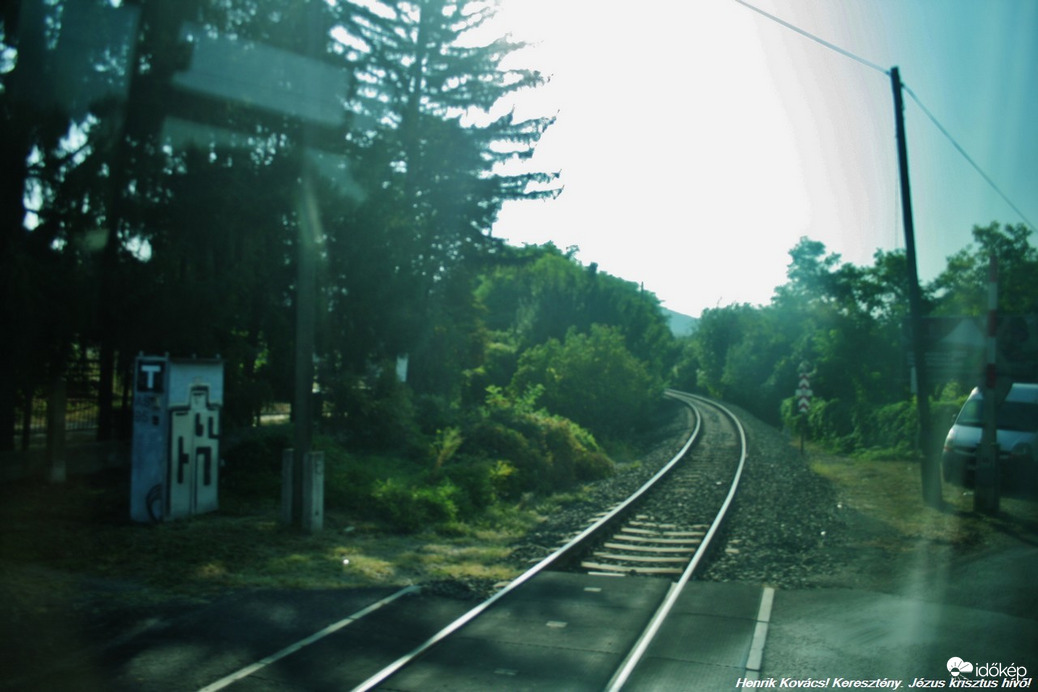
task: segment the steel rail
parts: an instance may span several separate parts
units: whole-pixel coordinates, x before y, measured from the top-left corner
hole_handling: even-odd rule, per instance
[[[688,405],[696,417],[695,426],[687,441],[671,460],[628,498],[561,547],[512,581],[504,588],[477,606],[463,614],[410,652],[402,656],[354,688],[351,692],[367,692],[388,679],[439,643],[459,630],[507,595],[552,565],[563,562],[569,557],[582,551],[588,542],[624,517],[640,498],[650,490],[675,467],[698,440],[702,427],[702,418],[692,404],[684,398],[688,395],[668,389],[664,395]]]
[[[738,466],[728,493],[719,511],[690,562],[678,580],[672,584],[666,596],[637,642],[609,683],[606,689],[610,692],[616,692],[622,688],[647,650],[686,585],[708,551],[711,542],[723,523],[737,491],[746,458],[747,447],[745,431],[740,421],[730,410],[720,404],[695,395],[668,390],[667,395],[687,401],[697,401],[714,407],[723,412],[734,424],[739,434],[741,450]]]

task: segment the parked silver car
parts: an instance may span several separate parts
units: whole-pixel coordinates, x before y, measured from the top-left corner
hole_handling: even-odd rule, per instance
[[[1038,439],[1038,384],[1013,383],[1004,401],[999,404],[997,414],[997,440],[999,447],[999,469],[1001,490],[1008,494],[1034,494],[1038,488]],[[980,388],[975,388],[957,416],[945,440],[942,458],[944,480],[965,487],[973,487],[976,467],[976,454],[983,430],[983,396]]]

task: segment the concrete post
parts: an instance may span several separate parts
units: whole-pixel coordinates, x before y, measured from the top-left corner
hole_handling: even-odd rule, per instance
[[[302,527],[304,532],[315,533],[323,530],[324,494],[324,452],[314,451],[307,454],[307,461],[304,467],[304,477]]]
[[[294,448],[283,449],[282,457],[281,480],[281,502],[280,523],[284,526],[290,526],[293,522],[293,491],[294,469]]]

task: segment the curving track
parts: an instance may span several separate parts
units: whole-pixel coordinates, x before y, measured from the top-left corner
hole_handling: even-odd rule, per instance
[[[745,461],[746,437],[736,417],[716,402],[670,390],[666,396],[684,403],[694,412],[694,424],[684,447],[645,485],[486,601],[454,618],[442,630],[407,605],[409,589],[390,595],[276,653],[203,687],[210,692],[226,687],[265,690],[305,680],[310,687],[398,690],[570,689],[579,690],[658,689],[693,675],[700,683],[721,671],[729,688],[735,677],[751,673],[754,646],[759,653],[762,643],[750,644],[762,599],[759,588],[689,582],[707,555],[735,494]],[[394,648],[378,654],[372,647],[382,638],[379,627],[413,631],[418,645],[403,656]],[[718,662],[719,622],[728,630],[740,629],[739,642],[725,662]],[[350,659],[394,662],[383,667],[350,664]],[[738,601],[739,615],[718,612],[722,604],[728,610]],[[675,660],[685,660],[675,678]],[[676,644],[683,651],[667,651]],[[692,649],[698,658],[685,656]]]
[[[620,689],[630,676],[708,551],[736,492],[745,461],[746,439],[740,421],[720,404],[689,394],[669,390],[666,396],[683,402],[696,412],[697,423],[685,446],[662,470],[634,494],[489,599],[462,616],[427,641],[353,689],[360,691],[375,689],[427,689],[430,684],[459,689],[509,683],[532,689],[559,686],[573,670],[581,673],[568,684],[576,689]],[[653,578],[657,586],[647,586],[643,575],[679,576],[672,585]],[[447,677],[458,674],[457,661],[471,661],[471,669],[459,671],[464,679],[447,682]],[[616,578],[636,574],[632,580]]]
[[[675,465],[664,477],[660,478],[638,503],[636,512],[597,549],[581,562],[581,567],[594,574],[681,575],[698,549],[702,546],[712,523],[721,511],[726,498],[737,481],[743,461],[744,435],[738,423],[726,410],[690,395],[672,392],[671,396],[690,405],[704,424],[696,429],[694,458]]]

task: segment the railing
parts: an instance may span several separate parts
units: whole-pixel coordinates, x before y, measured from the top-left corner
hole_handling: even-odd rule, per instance
[[[99,362],[95,359],[82,359],[74,362],[67,371],[64,378],[64,392],[65,408],[64,417],[66,434],[74,434],[78,437],[90,437],[96,434],[98,426],[98,392],[100,376]],[[16,432],[16,445],[24,449],[45,444],[48,425],[48,407],[53,393],[51,387],[38,387],[17,402],[15,410]]]

